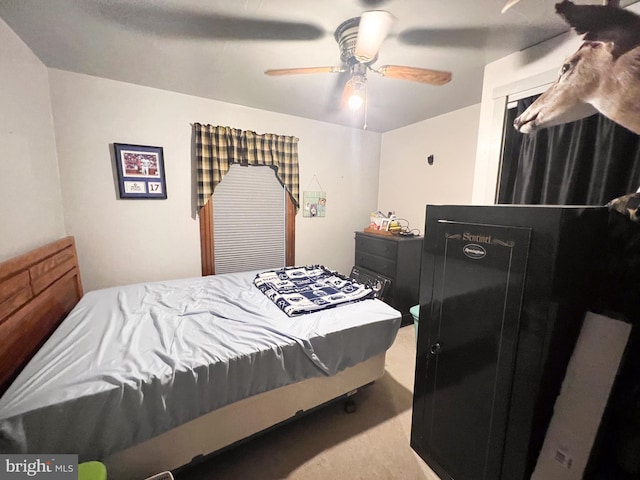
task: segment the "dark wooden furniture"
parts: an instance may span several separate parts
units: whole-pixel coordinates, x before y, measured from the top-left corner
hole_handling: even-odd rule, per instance
[[[420,312],[411,437],[411,446],[441,478],[451,480],[524,480],[530,478],[536,463],[570,357],[585,314],[594,300],[604,254],[608,213],[605,207],[500,206],[432,206],[427,207],[420,293]]]
[[[0,369],[0,395],[4,392],[34,354],[81,298],[83,294],[75,246],[73,237],[66,237],[20,256],[0,263]]]
[[[391,280],[391,284],[385,296],[384,301],[401,312],[403,316],[402,324],[405,325],[413,322],[409,309],[418,303],[422,242],[423,236],[406,237],[393,235],[382,235],[363,232],[355,232],[355,265],[382,275]]]

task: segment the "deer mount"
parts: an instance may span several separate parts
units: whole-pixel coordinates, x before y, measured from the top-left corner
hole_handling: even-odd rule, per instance
[[[565,60],[555,83],[515,120],[514,126],[519,132],[530,133],[539,129],[578,120],[598,112],[636,134],[640,134],[640,17],[630,11],[609,5],[576,5],[568,0],[556,4],[556,12],[579,34],[584,35],[584,41],[577,51]]]

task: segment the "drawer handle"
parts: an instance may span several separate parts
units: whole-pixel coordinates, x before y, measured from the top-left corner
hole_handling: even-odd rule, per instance
[[[438,342],[437,342],[430,347],[430,351],[431,355],[436,355],[441,349],[441,344]]]

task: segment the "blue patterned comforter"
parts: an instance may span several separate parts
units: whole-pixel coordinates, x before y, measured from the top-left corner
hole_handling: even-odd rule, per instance
[[[332,272],[321,265],[311,265],[313,266],[290,267],[262,272],[256,275],[254,282],[257,288],[289,316],[295,316],[375,297],[373,290],[355,281],[336,272]]]

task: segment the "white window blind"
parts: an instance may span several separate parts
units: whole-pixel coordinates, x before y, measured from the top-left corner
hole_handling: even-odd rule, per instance
[[[252,166],[244,167],[237,164],[232,164],[229,171],[215,190],[213,196],[214,244],[215,274],[273,268],[285,267],[285,190],[278,180],[273,169],[266,166]]]

